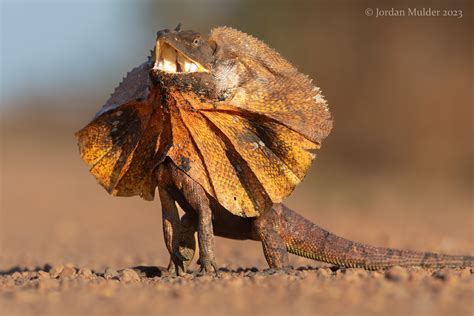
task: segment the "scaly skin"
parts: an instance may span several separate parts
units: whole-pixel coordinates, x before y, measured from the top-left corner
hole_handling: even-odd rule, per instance
[[[206,37],[192,31],[182,31],[178,28],[160,31],[150,58],[127,75],[92,121],[77,133],[81,157],[90,167],[90,171],[110,194],[120,196],[140,196],[146,200],[153,200],[157,186],[162,206],[164,240],[171,257],[170,269],[179,275],[184,274],[195,253],[194,231],[198,231],[201,271],[207,273],[217,271],[214,250],[214,235],[231,238],[261,241],[267,262],[272,269],[288,267],[288,252],[343,266],[355,266],[374,269],[398,265],[449,266],[472,265],[472,257],[457,257],[372,247],[349,241],[330,234],[278,203],[292,192],[296,185],[302,181],[323,141],[331,131],[332,119],[326,102],[319,88],[276,52],[254,37],[227,27],[217,27]],[[185,210],[186,216],[180,220],[176,203]]]
[[[277,213],[280,225],[278,230],[289,252],[304,257],[333,264],[344,267],[356,267],[370,270],[385,269],[394,266],[418,266],[434,268],[447,267],[470,267],[474,266],[474,256],[459,256],[447,255],[429,252],[421,252],[371,246],[352,241],[335,235],[321,228],[317,225],[283,205],[279,204],[272,209]]]

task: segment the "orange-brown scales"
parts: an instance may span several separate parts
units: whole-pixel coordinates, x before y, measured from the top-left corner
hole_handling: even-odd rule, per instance
[[[166,157],[198,183],[227,210],[234,214],[246,217],[254,217],[289,195],[297,184],[303,179],[315,156],[313,151],[319,148],[323,139],[329,134],[332,124],[330,113],[320,90],[310,80],[276,52],[254,37],[228,27],[216,27],[207,38],[193,31],[167,30],[159,32],[154,50],[149,60],[129,73],[91,123],[77,133],[81,155],[100,184],[111,194],[125,196],[139,195],[148,200],[153,199],[157,184],[153,172]]]
[[[339,237],[319,227],[278,202],[288,195],[304,177],[314,158],[314,152],[331,130],[332,120],[325,101],[319,89],[277,53],[255,38],[231,28],[219,27],[212,30],[208,38],[191,31],[181,31],[178,29],[160,31],[151,58],[128,74],[90,124],[77,133],[81,156],[99,182],[110,194],[125,196],[139,195],[151,201],[158,186],[162,208],[164,239],[171,257],[169,270],[181,274],[185,272],[196,251],[195,232],[198,236],[201,270],[205,272],[216,271],[213,235],[237,239],[253,239],[261,242],[266,260],[271,268],[284,268],[289,266],[288,253],[347,267],[362,267],[368,269],[381,269],[396,265],[408,266],[451,267],[474,266],[473,256],[452,256],[427,252],[418,252],[368,246]],[[183,208],[185,214],[180,220],[177,203]]]

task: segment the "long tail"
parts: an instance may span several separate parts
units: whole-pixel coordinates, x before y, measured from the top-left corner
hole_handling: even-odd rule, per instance
[[[394,266],[418,266],[435,268],[446,267],[474,267],[474,256],[457,256],[426,252],[411,251],[371,246],[348,240],[333,234],[323,229],[285,206],[281,204],[274,207],[280,218],[280,234],[284,241],[289,252],[304,257],[345,267],[357,267],[372,270],[385,269]]]

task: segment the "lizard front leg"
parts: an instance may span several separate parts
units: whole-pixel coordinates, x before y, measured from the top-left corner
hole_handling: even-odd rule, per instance
[[[185,264],[186,258],[180,254],[179,245],[182,234],[181,229],[181,224],[177,207],[175,201],[166,189],[162,187],[159,187],[159,192],[162,209],[162,219],[164,238],[165,244],[171,257],[170,264],[168,267],[169,273],[176,273],[176,275],[183,275],[185,272]]]
[[[200,258],[199,259],[201,267],[201,273],[217,272],[217,266],[215,262],[214,241],[211,202],[205,191],[202,187],[173,165],[170,163],[170,169],[173,182],[177,188],[179,188],[180,193],[189,206],[197,213],[197,227]]]
[[[195,254],[196,246],[195,235],[197,228],[197,220],[195,214],[187,213],[181,217],[181,234],[179,242],[179,252],[182,257],[184,257],[182,264],[186,272],[193,259]],[[176,273],[175,265],[172,259],[170,257],[170,262],[168,267],[168,271],[173,274]]]
[[[171,258],[170,263],[168,267],[168,271],[177,275],[183,275],[186,269],[184,263],[187,259],[179,253],[179,245],[182,235],[181,223],[175,199],[173,197],[170,191],[171,190],[175,189],[167,171],[168,171],[165,165],[160,165],[157,171],[156,175],[159,184],[158,187],[162,210],[162,220],[164,239],[165,243]]]

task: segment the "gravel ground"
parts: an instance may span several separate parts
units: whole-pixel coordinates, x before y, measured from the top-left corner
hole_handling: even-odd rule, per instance
[[[447,270],[406,269],[395,267],[385,272],[369,272],[359,269],[345,269],[301,267],[286,273],[271,270],[247,269],[230,270],[221,269],[218,276],[198,276],[191,274],[184,277],[167,276],[163,270],[155,267],[137,267],[118,271],[111,269],[99,272],[86,268],[78,268],[71,265],[60,265],[52,267],[48,266],[33,270],[17,269],[0,276],[0,304],[5,315],[20,315],[32,309],[36,315],[97,314],[103,315],[152,314],[186,314],[192,309],[193,314],[221,315],[228,314],[280,315],[295,314],[299,315],[336,314],[382,314],[405,315],[409,314],[424,315],[468,315],[472,313],[474,278],[474,269]]]

